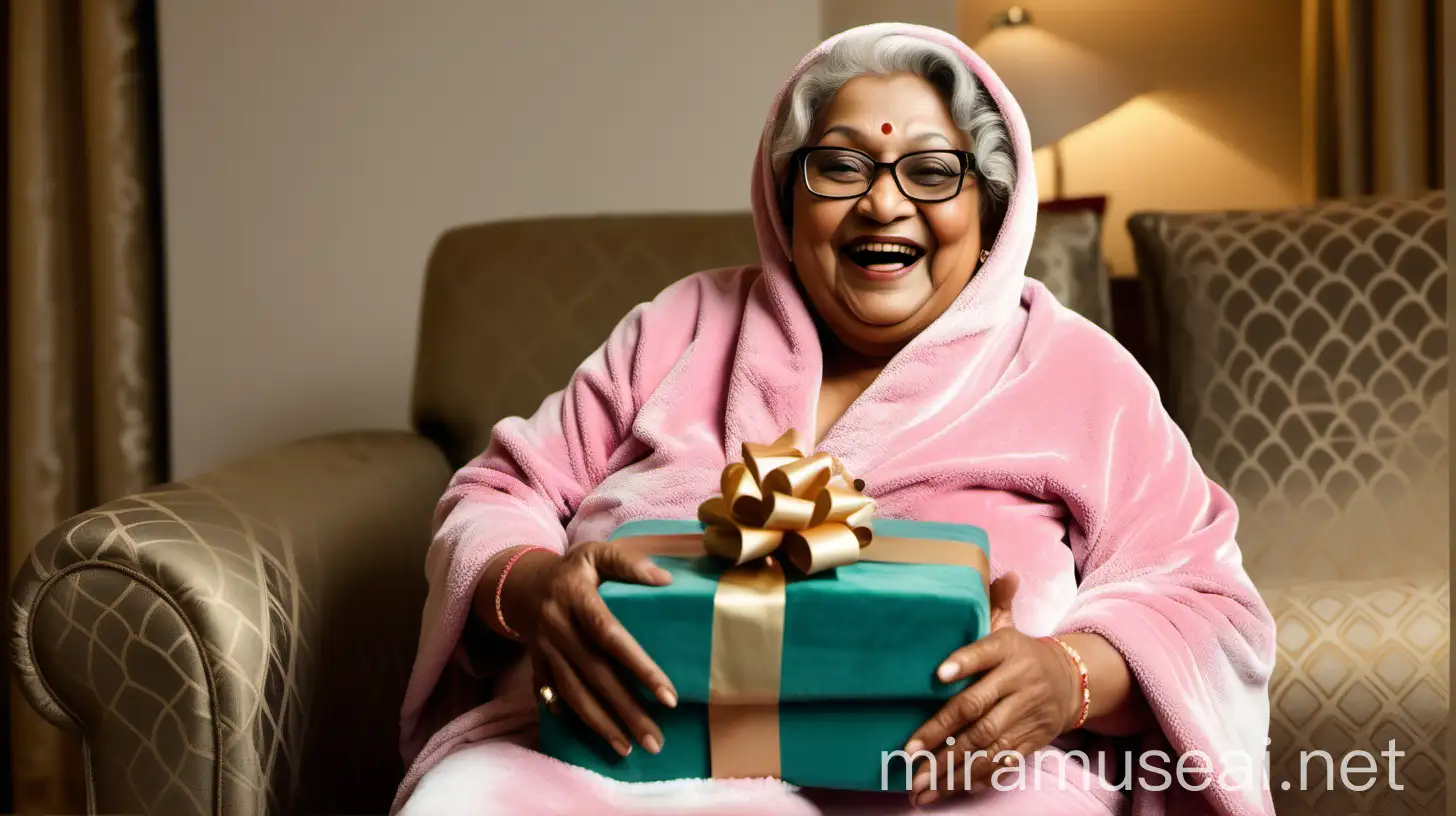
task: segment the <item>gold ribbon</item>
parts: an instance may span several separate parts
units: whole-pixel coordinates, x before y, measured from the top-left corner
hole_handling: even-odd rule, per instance
[[[806,575],[860,561],[967,566],[977,569],[988,592],[989,562],[979,546],[953,541],[871,536],[873,501],[860,494],[864,481],[851,478],[837,459],[822,453],[806,458],[790,445],[791,431],[771,445],[744,444],[744,463],[729,464],[722,473],[723,495],[703,503],[698,514],[705,533],[635,536],[620,539],[618,544],[638,554],[694,557],[708,554],[730,559],[734,564],[720,576],[714,598],[708,710],[712,777],[718,778],[781,777],[778,707],[788,575],[772,555],[779,552]]]
[[[697,517],[706,527],[703,538],[705,551],[741,566],[777,554],[807,575],[856,562],[872,539],[869,523],[875,508],[874,502],[862,494],[863,482],[851,477],[838,459],[823,451],[807,457],[791,444],[795,433],[791,429],[772,444],[743,443],[743,462],[729,464],[720,475],[721,494],[701,504]]]

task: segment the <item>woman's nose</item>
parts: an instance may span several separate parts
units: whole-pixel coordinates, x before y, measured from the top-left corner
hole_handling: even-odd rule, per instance
[[[886,223],[912,216],[915,212],[915,205],[900,190],[890,172],[880,172],[873,181],[869,190],[858,202],[858,207],[862,214],[878,222]]]

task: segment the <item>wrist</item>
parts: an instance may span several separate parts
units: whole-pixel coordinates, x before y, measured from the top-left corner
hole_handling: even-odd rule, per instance
[[[483,575],[476,594],[476,612],[498,633],[514,640],[525,640],[534,630],[541,597],[541,584],[550,567],[561,557],[556,552],[537,546],[522,546],[509,549],[494,556]]]
[[[1063,637],[1049,636],[1042,639],[1046,642],[1057,652],[1059,661],[1065,671],[1071,691],[1068,701],[1068,715],[1063,724],[1062,734],[1084,727],[1090,713],[1091,701],[1087,664],[1076,646]]]

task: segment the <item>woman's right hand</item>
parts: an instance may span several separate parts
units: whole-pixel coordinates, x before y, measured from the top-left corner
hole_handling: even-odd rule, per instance
[[[671,575],[645,557],[630,554],[617,546],[600,541],[582,543],[570,548],[565,555],[542,562],[519,582],[513,570],[503,590],[525,602],[518,630],[530,654],[538,688],[547,684],[589,726],[625,757],[632,749],[623,727],[647,750],[656,754],[664,744],[661,730],[646,714],[619,675],[618,667],[624,667],[669,707],[675,706],[678,698],[670,680],[610,611],[598,592],[603,579],[660,586],[670,583]]]

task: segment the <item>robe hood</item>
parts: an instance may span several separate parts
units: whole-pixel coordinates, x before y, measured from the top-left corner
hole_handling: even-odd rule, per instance
[[[880,23],[851,29],[831,37],[810,51],[799,63],[776,94],[764,125],[752,169],[751,190],[752,208],[763,269],[772,298],[791,345],[805,343],[804,332],[813,332],[811,306],[797,293],[792,266],[789,234],[779,204],[778,185],[770,155],[775,127],[797,81],[843,38],[873,33],[881,36],[900,35],[921,39],[949,49],[961,59],[982,84],[1005,121],[1016,168],[1016,179],[1005,207],[999,232],[988,247],[990,255],[949,308],[909,344],[939,344],[974,335],[1007,322],[1018,311],[1037,214],[1037,185],[1027,122],[1011,93],[988,64],[958,38],[934,28],[900,23]]]

